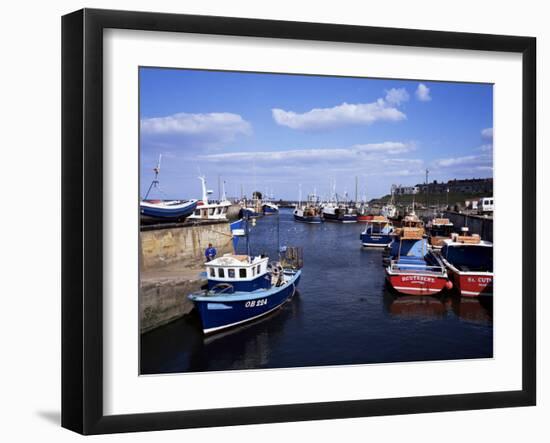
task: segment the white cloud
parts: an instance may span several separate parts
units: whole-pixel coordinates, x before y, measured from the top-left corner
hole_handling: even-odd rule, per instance
[[[267,162],[296,162],[296,160],[304,160],[311,163],[322,161],[326,162],[345,161],[363,159],[376,154],[391,155],[407,153],[414,149],[414,145],[410,143],[394,142],[385,142],[381,143],[376,143],[356,145],[348,148],[321,148],[275,151],[245,152],[239,152],[212,154],[200,156],[199,160],[218,162],[244,162],[248,161]]]
[[[472,155],[468,156],[458,157],[452,158],[438,159],[433,163],[438,167],[448,167],[460,165],[469,164],[476,162],[480,157],[476,155]]]
[[[486,128],[481,131],[481,135],[483,139],[492,141],[493,139],[493,129],[492,127],[490,128]]]
[[[298,113],[281,109],[272,109],[272,116],[276,123],[280,125],[299,130],[318,130],[335,128],[350,125],[369,125],[377,121],[400,121],[406,119],[406,115],[395,107],[390,104],[381,98],[374,102],[368,103],[350,104],[346,103],[330,108],[316,108],[304,113]],[[396,96],[400,93],[391,93]]]
[[[419,83],[415,93],[416,98],[420,101],[431,101],[430,90],[428,87],[421,83]]]
[[[485,152],[490,151],[493,149],[493,145],[491,144],[484,144],[479,147],[480,150]]]
[[[386,91],[386,95],[385,99],[388,103],[398,105],[409,100],[409,95],[406,89],[402,88],[396,89],[398,88],[393,88],[391,89]]]
[[[233,140],[237,135],[249,135],[252,131],[250,123],[243,119],[240,115],[232,113],[209,113],[203,114],[199,113],[195,114],[189,113],[179,113],[163,117],[146,118],[141,120],[141,130],[144,135],[167,135],[189,137],[215,142],[224,142]]]

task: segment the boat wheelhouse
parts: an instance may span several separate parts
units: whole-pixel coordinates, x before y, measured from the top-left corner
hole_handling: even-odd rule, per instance
[[[426,227],[429,235],[428,240],[431,247],[435,249],[440,249],[444,245],[444,241],[451,238],[452,232],[453,234],[454,225],[449,219],[445,218],[434,218],[428,222]]]
[[[386,270],[386,277],[389,284],[397,293],[412,295],[434,295],[439,293],[444,289],[452,289],[452,284],[448,278],[447,272],[441,260],[428,247],[427,241],[422,227],[401,227],[396,235],[391,245],[390,260]]]
[[[207,289],[203,292],[190,294],[188,298],[192,300],[200,316],[204,333],[207,334],[242,324],[259,318],[277,309],[294,295],[301,276],[301,270],[289,267],[284,267],[279,263],[269,263],[269,257],[230,254],[226,254],[205,264],[208,281]]]
[[[201,220],[216,221],[227,221],[227,212],[232,203],[225,198],[225,189],[219,203],[210,203],[208,199],[208,195],[212,194],[212,190],[207,190],[206,185],[206,180],[204,176],[198,177],[201,182],[202,192],[202,200],[197,205],[194,211],[188,218],[190,220],[197,221]]]
[[[390,221],[385,216],[374,216],[366,225],[365,230],[359,235],[363,246],[368,247],[386,247],[390,245],[393,239],[393,234],[394,228]]]
[[[463,229],[463,236],[457,233],[453,234],[452,238],[445,241],[440,253],[443,261],[456,288],[459,292],[461,296],[467,297],[488,296],[493,296],[493,243],[481,240],[480,236],[475,234],[471,235],[467,235],[468,231]]]

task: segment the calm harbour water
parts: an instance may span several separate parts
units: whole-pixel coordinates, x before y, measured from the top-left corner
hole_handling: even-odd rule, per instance
[[[395,296],[386,286],[381,250],[362,248],[359,239],[364,223],[350,224],[328,223],[313,225],[294,222],[291,209],[283,209],[279,215],[281,245],[302,246],[304,251],[304,267],[298,293],[280,309],[264,319],[235,330],[204,338],[200,329],[200,320],[195,313],[143,335],[141,339],[141,374],[315,366],[479,358],[491,358],[493,350],[492,303],[484,301],[464,299],[454,296],[431,297],[425,296]],[[265,252],[272,258],[276,257],[277,243],[277,215],[260,218],[250,234],[251,249],[254,254]],[[245,242],[241,239],[238,250],[244,252]]]

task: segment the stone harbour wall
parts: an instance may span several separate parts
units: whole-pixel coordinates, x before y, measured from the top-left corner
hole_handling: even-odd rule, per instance
[[[204,272],[204,251],[210,242],[217,250],[219,256],[225,253],[234,253],[231,232],[228,223],[216,224],[179,227],[146,231],[140,232],[140,291],[139,295],[140,323],[140,332],[144,333],[175,320],[189,313],[193,308],[193,303],[187,299],[187,295],[200,290],[202,286],[206,284],[206,278]]]
[[[233,251],[232,236],[229,223],[191,226],[145,231],[140,232],[141,252],[141,270],[145,271],[162,268],[173,263],[182,262],[189,266],[201,266],[204,261],[204,252],[210,242],[217,250],[219,255]]]

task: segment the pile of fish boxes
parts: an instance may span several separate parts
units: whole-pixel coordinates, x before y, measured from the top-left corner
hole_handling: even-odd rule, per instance
[[[402,233],[402,239],[409,239],[413,240],[418,239],[422,239],[424,233],[424,229],[422,228],[410,227],[404,227]]]
[[[456,242],[463,243],[472,244],[476,244],[480,243],[481,238],[478,234],[474,234],[466,236],[461,236],[457,234],[452,235],[452,240]]]

